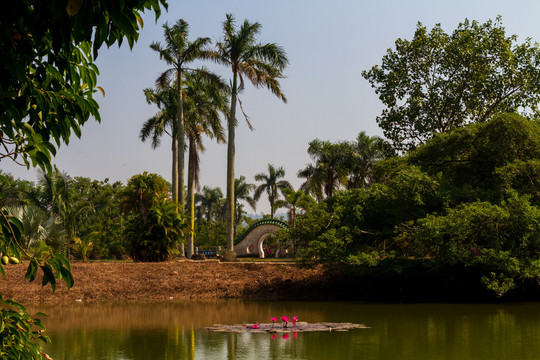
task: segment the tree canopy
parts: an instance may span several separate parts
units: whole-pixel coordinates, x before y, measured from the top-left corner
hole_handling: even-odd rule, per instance
[[[131,47],[138,38],[138,31],[143,25],[140,12],[151,8],[158,17],[162,6],[167,7],[166,0],[126,0],[118,3],[103,0],[89,1],[67,1],[57,0],[48,1],[24,0],[3,5],[0,12],[0,109],[0,159],[9,158],[27,166],[39,166],[50,171],[50,160],[61,143],[68,143],[72,133],[79,137],[81,133],[80,127],[91,117],[99,121],[98,103],[92,97],[98,90],[104,95],[104,90],[97,85],[98,68],[93,62],[103,44],[110,46],[116,43],[121,44],[125,38]]]
[[[519,112],[528,118],[537,114],[540,97],[540,47],[529,38],[519,44],[516,34],[508,37],[499,17],[494,21],[490,20],[482,24],[475,21],[464,20],[451,34],[445,33],[439,23],[429,30],[419,22],[412,40],[396,39],[395,49],[389,49],[382,59],[382,64],[361,73],[368,80],[386,107],[376,121],[397,150],[408,150],[424,143],[436,133],[446,133],[456,127],[473,122],[485,122],[498,113]]]

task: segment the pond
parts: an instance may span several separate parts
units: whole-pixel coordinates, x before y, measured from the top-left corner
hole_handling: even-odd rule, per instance
[[[32,311],[40,310],[49,314],[45,321],[52,343],[44,348],[56,360],[113,359],[117,360],[222,359],[310,359],[457,359],[461,360],[504,359],[538,359],[540,352],[540,304],[532,303],[499,304],[373,304],[346,302],[282,302],[231,301],[227,302],[183,302],[104,304],[75,304],[67,306],[41,307]],[[366,324],[370,329],[357,329],[346,332],[300,333],[293,335],[210,333],[204,327],[217,324],[269,322],[272,316],[297,315],[301,321],[316,322],[349,322]]]

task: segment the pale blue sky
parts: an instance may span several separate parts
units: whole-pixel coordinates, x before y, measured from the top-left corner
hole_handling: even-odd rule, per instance
[[[152,150],[150,144],[140,142],[138,135],[143,122],[156,112],[156,108],[147,104],[143,95],[144,88],[153,86],[155,79],[166,66],[148,46],[153,41],[163,41],[162,24],[167,21],[171,24],[182,18],[190,24],[190,40],[204,35],[217,40],[221,35],[221,25],[227,12],[234,14],[239,24],[245,19],[262,23],[261,42],[277,42],[284,47],[291,62],[281,86],[289,101],[286,105],[264,89],[255,90],[249,84],[240,98],[256,130],[251,132],[241,117],[237,131],[236,154],[236,176],[243,175],[252,183],[254,174],[265,171],[268,163],[285,167],[288,180],[297,188],[301,182],[295,174],[310,161],[306,151],[309,141],[317,138],[334,141],[353,140],[361,130],[371,135],[382,135],[374,119],[382,111],[382,105],[367,81],[361,77],[361,71],[379,63],[387,48],[392,47],[397,38],[411,38],[418,21],[429,27],[439,22],[448,33],[466,18],[483,22],[501,15],[508,34],[518,34],[520,41],[528,37],[540,42],[540,4],[537,0],[523,1],[498,1],[456,0],[452,1],[418,0],[367,1],[351,0],[321,1],[317,0],[281,0],[273,1],[251,0],[169,0],[169,11],[161,16],[156,25],[153,14],[144,15],[145,25],[138,42],[131,52],[126,43],[121,48],[101,49],[97,62],[101,73],[98,83],[106,90],[106,97],[96,94],[101,110],[101,125],[92,120],[84,126],[81,140],[74,138],[68,146],[62,146],[54,161],[60,169],[74,176],[82,176],[100,180],[107,178],[124,182],[133,175],[146,171],[160,174],[170,181],[170,142],[166,138],[159,149]],[[226,144],[218,145],[206,140],[207,151],[201,158],[201,185],[224,187],[226,176]],[[17,177],[35,181],[36,169],[27,170],[4,161],[1,168]],[[209,63],[205,65],[228,79],[229,69]],[[259,200],[258,211],[268,211],[267,199]]]

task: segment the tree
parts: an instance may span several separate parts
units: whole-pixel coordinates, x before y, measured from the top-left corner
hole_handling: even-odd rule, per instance
[[[357,137],[355,142],[350,143],[350,151],[346,166],[349,171],[349,175],[347,183],[347,188],[360,188],[367,187],[373,180],[373,166],[379,161],[389,157],[392,152],[389,144],[381,138],[377,136],[368,136],[362,130]]]
[[[128,223],[127,237],[130,241],[132,257],[136,261],[165,261],[173,250],[174,245],[178,244],[184,228],[184,218],[178,211],[178,204],[168,201],[168,184],[162,177],[156,174],[149,174],[145,172],[129,179],[125,192],[125,197],[122,205],[124,210],[133,212],[136,216]]]
[[[267,193],[270,204],[271,210],[270,218],[273,219],[276,208],[276,203],[279,197],[279,192],[283,193],[284,189],[292,189],[292,185],[288,181],[284,180],[278,180],[285,177],[285,171],[283,167],[276,168],[272,165],[268,163],[268,174],[263,173],[259,173],[255,175],[255,180],[264,182],[258,186],[255,190],[254,195],[254,200],[258,201],[262,193],[265,192]]]
[[[153,103],[158,106],[159,112],[155,115],[144,122],[140,132],[140,138],[144,143],[147,139],[151,139],[152,148],[155,149],[160,145],[162,135],[167,134],[171,139],[172,165],[172,197],[173,201],[178,201],[178,155],[179,157],[177,126],[178,92],[175,85],[163,87],[159,87],[156,89],[148,88],[144,90],[146,99],[149,104]]]
[[[323,197],[323,193],[330,197],[333,196],[335,190],[342,186],[347,184],[347,178],[349,171],[347,167],[347,154],[351,152],[348,143],[338,143],[334,144],[328,141],[323,141],[316,139],[309,143],[308,153],[315,163],[309,164],[306,168],[299,171],[297,175],[301,178],[306,178],[306,182],[301,186],[307,193],[311,194],[320,201]]]
[[[490,20],[483,24],[466,20],[451,34],[446,34],[438,24],[430,31],[419,22],[412,40],[397,39],[394,50],[389,48],[381,64],[361,73],[371,84],[386,108],[376,120],[386,136],[397,150],[408,150],[424,143],[436,133],[446,133],[454,128],[473,122],[485,122],[498,113],[520,111],[527,116],[535,115],[540,97],[540,86],[537,80],[540,76],[540,47],[528,39],[519,45],[516,35],[507,36],[499,16],[495,21]]]
[[[93,62],[103,42],[110,46],[126,38],[130,46],[137,40],[139,27],[143,22],[138,12],[152,8],[158,17],[162,6],[167,7],[165,0],[127,0],[119,3],[102,0],[90,1],[71,1],[53,0],[47,2],[25,0],[2,6],[0,13],[0,109],[0,159],[10,159],[20,164],[38,166],[43,170],[52,170],[51,157],[56,154],[56,147],[63,143],[68,144],[71,134],[80,135],[80,127],[92,116],[99,121],[98,103],[91,96],[97,91],[105,92],[96,85],[98,70]],[[73,286],[73,278],[68,261],[61,254],[56,254],[45,246],[32,256],[24,251],[21,245],[24,229],[19,221],[2,210],[0,214],[0,251],[18,259],[23,254],[30,259],[25,278],[31,281],[35,280],[38,268],[43,271],[43,285],[51,284],[51,289],[55,289],[57,280],[64,280],[69,288]],[[2,300],[0,311],[3,327],[0,352],[1,358],[36,359],[47,357],[34,342],[40,340],[47,342],[49,338],[33,327],[44,328],[40,319],[29,315],[23,306],[13,301]],[[0,263],[0,272],[5,276],[3,267]],[[4,176],[0,176],[1,183],[6,180]]]
[[[288,64],[288,60],[284,51],[281,47],[273,43],[260,44],[256,42],[262,26],[258,23],[251,23],[246,20],[237,30],[234,16],[227,13],[223,28],[223,39],[216,44],[218,53],[214,60],[231,68],[232,74],[232,80],[230,110],[228,116],[227,181],[227,251],[234,252],[234,216],[235,212],[234,179],[235,142],[236,110],[238,95],[244,88],[244,76],[248,78],[255,87],[265,87],[286,103],[286,98],[281,89],[278,79],[282,78],[282,72]]]
[[[300,189],[295,191],[291,188],[285,189],[283,191],[287,205],[286,205],[290,210],[290,219],[289,217],[290,228],[294,229],[295,224],[295,220],[299,209],[305,210],[315,203],[314,198],[309,195],[305,194],[303,190]]]
[[[213,188],[208,187],[204,186],[201,193],[196,194],[196,203],[199,204],[200,213],[206,215],[206,219],[209,223],[213,221],[215,212],[216,212],[221,200],[223,197],[223,193],[219,187]]]
[[[175,84],[177,92],[177,119],[176,126],[172,126],[176,131],[178,158],[178,174],[176,178],[179,183],[174,183],[175,179],[173,175],[173,201],[178,201],[181,205],[182,212],[183,212],[185,199],[184,192],[184,161],[185,137],[183,99],[182,93],[184,77],[184,73],[190,69],[186,66],[192,62],[199,59],[209,58],[213,52],[206,50],[206,46],[210,43],[210,38],[198,38],[191,43],[187,39],[189,32],[189,25],[183,19],[179,19],[171,28],[166,22],[163,26],[165,42],[164,46],[157,42],[151,43],[150,48],[159,53],[160,57],[171,67],[162,73],[158,78],[156,82],[158,88],[164,89],[168,88],[172,81]]]
[[[53,0],[48,2],[25,0],[1,7],[0,16],[0,106],[3,110],[0,114],[0,159],[8,158],[27,166],[37,166],[51,170],[50,159],[56,152],[56,147],[63,143],[68,144],[72,133],[79,137],[81,133],[80,127],[91,117],[100,120],[97,103],[93,98],[93,94],[98,91],[104,92],[97,84],[98,69],[92,60],[98,56],[98,50],[104,43],[108,46],[127,40],[131,47],[137,39],[139,27],[143,23],[139,12],[152,8],[158,17],[162,6],[167,7],[165,0],[128,0],[118,4],[103,0],[89,2],[71,1]]]
[[[199,157],[199,153],[205,150],[202,140],[202,135],[206,135],[212,138],[216,138],[218,142],[225,142],[223,128],[221,124],[220,113],[225,111],[226,105],[226,85],[216,76],[210,75],[205,69],[203,71],[188,73],[186,77],[184,93],[186,106],[185,129],[189,144],[188,161],[187,207],[189,212],[187,257],[190,258],[194,252],[195,210],[195,186],[200,190],[199,178],[200,162]]]
[[[256,186],[255,184],[251,184],[246,182],[245,176],[241,175],[239,178],[235,179],[235,192],[234,190],[235,198],[235,216],[234,239],[237,235],[237,229],[242,221],[243,209],[244,205],[239,202],[239,200],[243,200],[249,204],[253,210],[256,210],[256,202],[250,194],[255,190]]]

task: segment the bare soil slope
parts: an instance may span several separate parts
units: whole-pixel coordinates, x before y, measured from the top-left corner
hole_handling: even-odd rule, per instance
[[[75,285],[69,291],[63,282],[59,283],[56,291],[52,292],[49,286],[42,288],[40,277],[31,283],[24,279],[26,265],[9,265],[5,267],[7,279],[0,279],[0,293],[5,298],[11,298],[24,303],[68,303],[76,301],[92,302],[101,301],[166,300],[185,300],[190,299],[199,300],[245,298],[270,299],[298,299],[329,298],[328,288],[333,282],[333,276],[320,267],[309,269],[299,267],[291,263],[225,263],[206,261],[197,262],[191,261],[173,261],[162,263],[93,262],[89,263],[76,262],[72,263],[72,271],[75,278]]]

